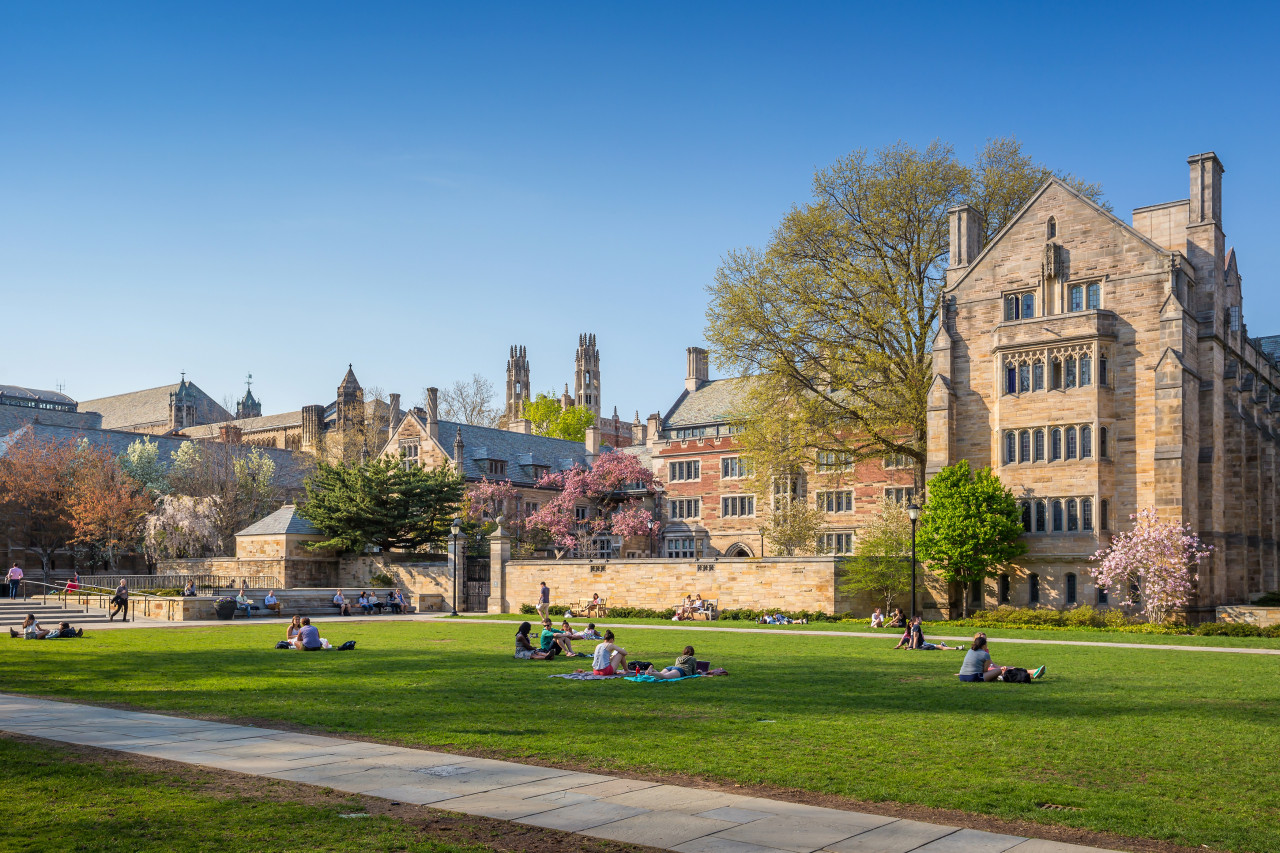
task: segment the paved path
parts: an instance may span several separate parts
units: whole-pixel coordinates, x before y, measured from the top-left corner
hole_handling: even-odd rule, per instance
[[[688,853],[996,853],[1103,853],[1100,849],[670,785],[326,737],[0,694],[0,730],[60,741],[309,784],[415,804]]]

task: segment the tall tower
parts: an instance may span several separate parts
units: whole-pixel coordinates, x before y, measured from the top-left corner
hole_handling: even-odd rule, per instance
[[[186,382],[184,372],[175,393],[171,391],[169,405],[169,424],[170,430],[180,430],[197,425],[197,402],[191,384]]]
[[[599,354],[596,344],[596,335],[583,333],[580,337],[575,359],[575,405],[587,408],[598,418],[601,411],[599,366]]]
[[[523,407],[529,400],[529,383],[530,371],[525,346],[514,345],[510,347],[509,359],[506,366],[506,399],[503,423],[507,424],[523,416]]]
[[[351,363],[349,368],[337,389],[336,412],[336,426],[340,429],[351,428],[362,424],[364,420],[363,390],[354,374]]]
[[[247,377],[246,382],[246,392],[242,399],[237,402],[235,419],[243,419],[260,417],[262,412],[261,405],[252,394],[251,390],[252,378],[251,372]]]

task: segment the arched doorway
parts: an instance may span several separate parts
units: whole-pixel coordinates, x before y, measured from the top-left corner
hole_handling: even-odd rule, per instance
[[[739,542],[729,547],[724,554],[728,558],[734,558],[753,557],[754,555],[750,548],[743,543]]]

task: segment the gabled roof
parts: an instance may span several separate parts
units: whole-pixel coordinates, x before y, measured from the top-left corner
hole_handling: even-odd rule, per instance
[[[61,392],[29,388],[13,385],[0,384],[0,397],[8,397],[31,402],[48,402],[63,405],[76,405],[76,401]]]
[[[103,428],[111,429],[167,422],[169,418],[170,395],[178,392],[182,382],[169,385],[86,401],[80,404],[81,411],[101,413]],[[234,416],[192,382],[185,382],[187,394],[195,400],[197,420],[202,423],[211,423],[232,420]]]
[[[722,423],[740,414],[752,381],[750,377],[730,378],[708,381],[693,392],[684,391],[663,419],[664,428]]]
[[[298,514],[296,506],[287,504],[274,512],[235,534],[237,536],[270,535],[296,534],[301,535],[324,535],[312,523]]]
[[[534,486],[539,475],[534,468],[545,468],[551,471],[567,470],[576,465],[587,466],[586,449],[583,443],[447,421],[438,421],[438,444],[452,460],[456,438],[460,430],[463,443],[463,458],[462,473],[468,479],[475,480],[490,477],[487,466],[481,466],[481,461],[498,460],[506,463],[506,477],[516,485]],[[423,435],[427,433],[425,412],[420,409],[411,409],[405,416],[405,421],[412,421]]]

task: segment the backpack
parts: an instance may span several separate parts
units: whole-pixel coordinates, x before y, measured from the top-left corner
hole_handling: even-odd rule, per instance
[[[629,662],[628,667],[631,670],[637,672],[643,672],[652,666],[652,662],[636,660],[638,661]]]
[[[352,640],[344,642],[340,647],[339,645],[338,650],[351,650],[355,649],[356,645],[356,641]]]
[[[275,649],[288,649],[292,648],[291,644],[288,641],[282,640],[277,643]]]
[[[1018,667],[1014,667],[1006,670],[1001,679],[1003,681],[1007,683],[1030,683],[1032,680],[1027,669]]]

